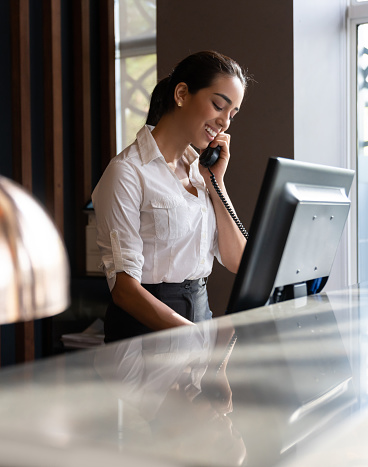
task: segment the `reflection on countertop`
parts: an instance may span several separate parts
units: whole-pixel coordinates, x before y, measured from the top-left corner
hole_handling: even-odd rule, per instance
[[[338,430],[364,416],[366,403],[366,360],[368,348],[363,338],[368,328],[368,289],[354,287],[347,290],[294,300],[223,317],[192,327],[183,327],[103,346],[96,350],[82,351],[0,371],[0,465],[50,465],[52,459],[68,465],[114,465],[161,466],[245,466],[301,465],[307,454],[322,455],[330,432],[338,437]]]

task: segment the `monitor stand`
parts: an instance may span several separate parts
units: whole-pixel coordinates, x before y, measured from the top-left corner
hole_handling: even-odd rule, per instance
[[[320,278],[284,286],[276,287],[273,292],[268,302],[268,304],[278,303],[287,300],[299,298],[304,297],[308,295],[316,294],[320,292],[326,284],[328,277]]]

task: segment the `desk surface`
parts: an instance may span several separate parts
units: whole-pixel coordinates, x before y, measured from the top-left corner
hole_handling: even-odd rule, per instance
[[[212,320],[194,327],[183,327],[100,347],[96,350],[80,351],[0,371],[0,466],[99,466],[103,465],[166,466],[226,466],[241,465],[265,467],[277,465],[292,467],[318,465],[340,467],[368,465],[368,450],[365,446],[368,433],[368,418],[366,414],[368,383],[367,363],[368,351],[368,288],[354,287],[347,290],[290,301]]]

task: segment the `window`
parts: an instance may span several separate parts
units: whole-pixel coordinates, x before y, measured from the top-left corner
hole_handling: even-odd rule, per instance
[[[145,122],[149,104],[150,95],[157,81],[156,62],[156,0],[114,0],[115,28],[115,63],[116,85],[116,115],[117,153],[134,141],[136,133]]]
[[[356,229],[356,251],[357,265],[356,269],[357,275],[357,282],[362,283],[368,279],[368,224],[367,220],[368,198],[368,80],[368,1],[350,0],[349,11],[351,74],[351,128],[350,132],[351,148],[351,165],[356,171],[355,181],[356,185],[356,211],[354,222]],[[351,343],[352,351],[356,356],[352,361],[353,372],[356,372],[357,382],[360,378],[360,403],[366,406],[368,399],[368,356],[367,352],[368,332],[367,327],[362,324],[360,332],[360,339]]]
[[[352,166],[356,171],[356,222],[357,282],[361,283],[368,280],[368,221],[366,213],[368,209],[368,0],[350,0],[349,13],[349,20],[351,49],[351,77],[352,87],[351,110],[351,144]]]
[[[368,218],[367,214],[368,206],[368,23],[363,24],[359,24],[357,28],[357,79],[356,83],[357,101],[357,177],[358,199],[358,278],[359,282],[364,282],[368,280]]]

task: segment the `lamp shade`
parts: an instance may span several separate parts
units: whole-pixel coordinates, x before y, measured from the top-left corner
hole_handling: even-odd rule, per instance
[[[41,205],[22,187],[13,181],[0,176],[0,324],[10,323],[48,317],[64,311],[70,303],[69,280],[69,266],[66,250],[62,239],[54,223]]]

